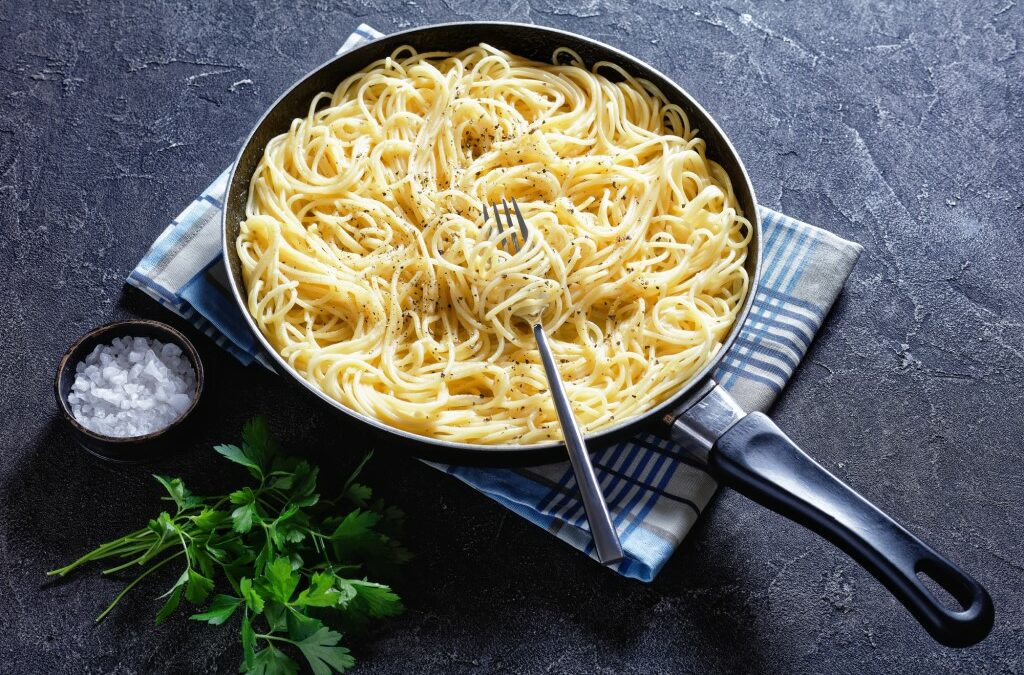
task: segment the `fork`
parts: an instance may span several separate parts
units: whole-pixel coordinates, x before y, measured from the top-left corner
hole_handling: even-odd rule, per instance
[[[582,434],[577,423],[540,320],[532,322],[532,328],[538,347],[571,463],[592,535],[598,559],[602,564],[610,565],[622,560],[624,556],[619,539],[598,481]],[[512,203],[522,242],[517,234],[508,202],[502,198],[507,226],[511,232],[507,246],[510,253],[515,254],[526,244],[529,234],[525,220],[514,197]],[[492,207],[499,238],[505,235],[498,207],[495,203]],[[484,225],[488,220],[488,208],[483,203]]]

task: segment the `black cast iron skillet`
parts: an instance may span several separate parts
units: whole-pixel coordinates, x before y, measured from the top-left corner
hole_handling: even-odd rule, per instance
[[[680,105],[707,144],[707,153],[728,171],[740,207],[752,223],[753,231],[746,267],[752,283],[737,321],[717,357],[667,401],[646,414],[586,437],[592,447],[601,447],[610,440],[653,425],[687,450],[692,460],[720,481],[767,507],[811,529],[843,549],[884,584],[901,601],[936,640],[948,646],[967,646],[982,640],[991,629],[995,613],[989,595],[979,583],[837,479],[807,455],[763,413],[746,414],[709,376],[735,339],[749,312],[759,279],[761,230],[753,188],[741,159],[721,129],[695,100],[657,70],[614,48],[577,35],[545,27],[507,23],[456,23],[416,28],[374,41],[329,61],[300,80],[271,106],[244,144],[231,174],[224,212],[224,251],[232,292],[252,331],[275,361],[279,371],[288,374],[329,405],[375,429],[393,443],[401,443],[417,456],[454,463],[520,465],[565,460],[565,448],[558,443],[529,446],[488,446],[444,441],[396,429],[352,410],[325,395],[282,360],[259,331],[246,309],[244,285],[234,244],[245,213],[249,181],[269,140],[286,131],[292,119],[307,115],[309,103],[317,92],[333,90],[344,78],[407,44],[421,51],[457,51],[484,42],[541,61],[549,61],[556,47],[570,47],[588,63],[611,60],[633,75],[651,80],[671,102]],[[960,606],[950,609],[922,582],[925,575],[954,597]]]

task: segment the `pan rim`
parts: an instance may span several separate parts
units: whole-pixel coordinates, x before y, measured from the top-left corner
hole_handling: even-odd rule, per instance
[[[389,34],[331,58],[303,74],[267,107],[243,142],[230,169],[221,216],[221,244],[231,293],[249,329],[274,361],[279,375],[285,373],[331,407],[377,430],[402,439],[417,446],[422,445],[438,450],[420,453],[424,455],[457,455],[470,461],[512,465],[527,457],[536,464],[538,459],[554,462],[564,460],[565,444],[557,441],[526,445],[489,445],[450,441],[414,433],[388,425],[380,420],[351,409],[328,395],[284,360],[259,329],[249,311],[242,284],[228,264],[234,244],[229,238],[228,216],[231,192],[236,180],[237,168],[270,115],[298,89],[342,58],[349,58],[383,39],[396,42],[403,37],[443,29],[469,26],[492,27],[531,31],[556,39],[561,36],[588,43],[613,55],[631,68],[634,75],[644,77],[653,74],[674,89],[677,94],[703,115],[737,167],[738,175],[729,175],[733,182],[740,179],[753,205],[753,213],[744,214],[751,224],[755,245],[753,269],[742,306],[733,325],[718,351],[703,368],[682,384],[674,394],[649,410],[597,431],[584,434],[586,442],[595,444],[592,451],[604,448],[601,441],[619,436],[678,407],[708,379],[732,347],[747,320],[759,285],[762,268],[761,223],[754,187],[740,155],[726,133],[706,109],[678,83],[648,63],[620,49],[586,36],[552,27],[504,21],[460,21],[424,25]]]

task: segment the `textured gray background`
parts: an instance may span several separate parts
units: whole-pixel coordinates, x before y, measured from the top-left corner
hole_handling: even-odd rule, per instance
[[[1024,546],[1021,542],[1024,324],[1021,7],[1012,0],[964,2],[794,3],[764,5],[739,1],[447,0],[304,2],[41,3],[0,0],[0,260],[11,281],[0,285],[0,325],[5,346],[0,367],[0,671],[15,673],[235,672],[240,656],[234,627],[208,628],[178,618],[157,629],[150,621],[160,583],[142,588],[99,627],[91,620],[119,585],[91,574],[60,585],[46,585],[42,572],[139,523],[155,509],[157,490],[145,469],[100,464],[74,447],[53,409],[51,379],[58,354],[83,331],[111,319],[139,316],[168,320],[169,314],[123,286],[121,281],[164,225],[225,166],[264,107],[309,67],[327,58],[361,20],[384,31],[445,20],[504,18],[569,28],[626,49],[677,79],[717,117],[745,158],[762,203],[864,243],[866,252],[810,354],[774,411],[777,420],[838,475],[972,572],[990,589],[997,607],[996,627],[985,644],[962,652],[939,648],[871,577],[812,535],[734,494],[721,494],[655,584],[645,585],[618,578],[461,485],[405,457],[380,456],[371,470],[371,482],[410,513],[408,543],[418,556],[398,586],[410,610],[356,645],[362,673],[465,672],[561,673],[740,672],[1019,672],[1024,670]],[[246,415],[262,410],[289,444],[348,458],[364,449],[365,440],[296,388],[259,370],[239,367],[199,336],[219,412],[187,452],[159,467],[207,490],[223,487],[227,479],[207,447],[233,437]]]

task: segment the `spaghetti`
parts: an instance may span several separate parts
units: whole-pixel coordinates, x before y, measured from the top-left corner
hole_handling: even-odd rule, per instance
[[[306,115],[269,143],[251,181],[246,217],[236,243],[246,284],[248,308],[263,334],[289,365],[345,406],[399,429],[451,441],[480,444],[530,444],[560,439],[560,429],[529,322],[542,321],[581,428],[592,432],[643,413],[671,395],[717,353],[737,316],[750,284],[744,265],[752,227],[739,211],[726,171],[705,156],[705,145],[684,114],[652,85],[604,61],[587,70],[573,51],[557,49],[551,64],[536,63],[483,44],[458,53],[418,53],[406,46],[344,80],[334,92],[315,96]],[[516,197],[532,234],[519,252],[498,237],[493,218],[485,221],[481,205]]]

